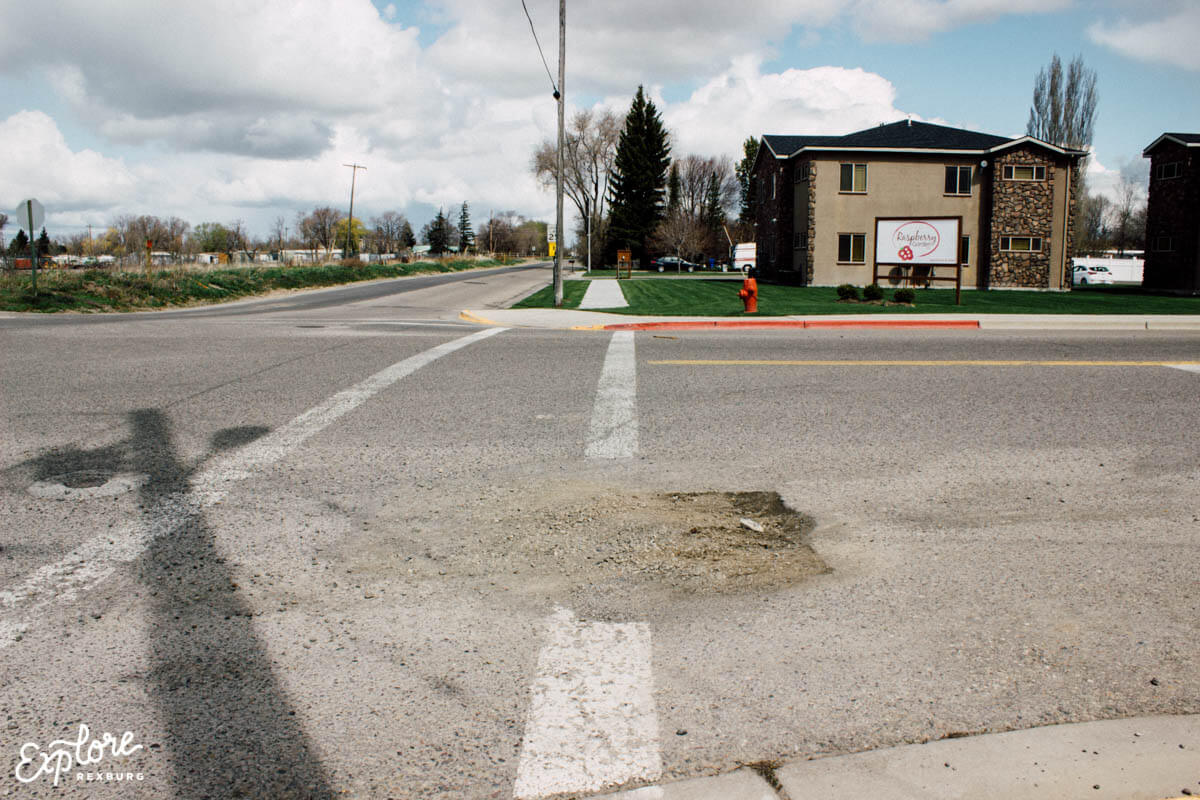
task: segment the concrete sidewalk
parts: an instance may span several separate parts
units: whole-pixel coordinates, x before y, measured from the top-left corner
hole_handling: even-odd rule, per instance
[[[972,327],[1001,330],[1200,330],[1200,315],[1116,315],[894,314],[765,317],[753,316],[721,317],[673,317],[618,314],[584,310],[542,309],[507,309],[463,310],[459,318],[479,324],[569,330],[615,330],[646,326],[666,330],[673,329],[720,328],[743,329],[747,327],[784,328],[823,327],[827,326],[876,328],[885,327]]]
[[[951,739],[842,756],[796,761],[771,770],[744,768],[725,775],[669,783],[605,795],[612,800],[890,800],[1162,800],[1200,794],[1200,715],[1148,717],[1050,726],[1019,731]]]

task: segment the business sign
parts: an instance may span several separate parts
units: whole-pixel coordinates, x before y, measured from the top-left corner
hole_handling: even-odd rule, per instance
[[[961,217],[948,218],[876,219],[875,260],[878,264],[955,265],[959,262],[959,250]]]

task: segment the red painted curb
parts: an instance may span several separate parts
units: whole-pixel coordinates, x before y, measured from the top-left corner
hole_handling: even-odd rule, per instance
[[[696,330],[716,328],[902,328],[967,329],[979,329],[980,323],[976,320],[746,320],[735,320],[625,323],[605,325],[601,329],[610,331],[681,330]]]

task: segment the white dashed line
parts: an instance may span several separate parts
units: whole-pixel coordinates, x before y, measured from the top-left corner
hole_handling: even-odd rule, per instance
[[[646,623],[591,623],[578,621],[569,610],[559,609],[549,620],[548,640],[540,654],[514,790],[516,800],[529,800],[567,792],[592,792],[634,780],[658,780],[663,772],[653,691],[650,630]]]
[[[0,592],[0,650],[14,643],[31,627],[25,620],[54,601],[66,602],[110,576],[119,565],[136,560],[156,537],[170,534],[202,510],[221,501],[232,484],[280,460],[313,435],[401,379],[441,357],[508,329],[491,328],[447,342],[394,364],[326,400],[263,437],[199,470],[192,481],[192,492],[169,494],[158,500],[142,519],[84,542],[58,562],[41,567],[10,588]]]
[[[638,446],[638,431],[636,411],[636,371],[634,331],[620,331],[613,333],[600,377],[591,423],[589,438],[585,453],[588,458],[607,459],[630,458],[636,454]]]

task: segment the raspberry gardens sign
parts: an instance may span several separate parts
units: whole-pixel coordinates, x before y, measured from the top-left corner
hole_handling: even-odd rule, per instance
[[[952,218],[876,219],[876,264],[920,265],[953,265],[958,264],[961,218]]]

